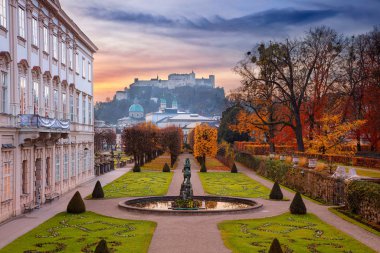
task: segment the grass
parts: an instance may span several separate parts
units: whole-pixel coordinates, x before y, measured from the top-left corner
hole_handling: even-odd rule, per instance
[[[261,219],[249,220],[244,220],[226,221],[217,225],[221,232],[225,245],[234,252],[255,252],[262,253],[267,252],[273,239],[277,238],[282,246],[284,252],[295,252],[299,253],[308,252],[341,253],[352,252],[376,252],[337,229],[323,222],[316,216],[312,214],[302,215],[292,215],[288,213],[279,216]]]
[[[170,167],[171,161],[170,154],[164,153],[166,154],[164,154],[160,156],[148,163],[144,164],[141,168],[142,170],[153,171],[162,171],[163,167],[165,164],[166,162]],[[176,162],[171,170],[176,168],[177,163]]]
[[[220,162],[220,161],[213,157],[206,157],[206,166],[207,170],[213,170],[226,171],[230,171],[230,168],[229,168]]]
[[[129,172],[119,178],[110,183],[103,187],[105,198],[137,197],[140,196],[161,196],[166,194],[167,192],[173,176],[173,173],[151,172],[141,172],[137,173]]]
[[[345,220],[370,232],[378,236],[380,236],[380,231],[378,231],[365,224],[354,219],[348,216],[344,213],[340,211],[339,210],[339,209],[335,207],[331,207],[330,206],[329,211],[333,213],[344,220]]]
[[[208,194],[226,196],[240,197],[255,198],[269,198],[270,189],[267,188],[261,184],[242,173],[216,172],[210,173],[199,173],[199,176],[202,183],[203,187]]]
[[[87,212],[83,214],[74,214],[60,213],[29,232],[20,237],[1,250],[4,253],[27,252],[94,252],[96,245],[101,239],[105,239],[109,248],[114,252],[147,252],[156,226],[156,222],[136,220],[125,220],[99,215],[92,212]]]

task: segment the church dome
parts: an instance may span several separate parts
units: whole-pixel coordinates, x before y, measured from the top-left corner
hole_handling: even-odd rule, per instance
[[[139,104],[132,104],[129,108],[129,112],[142,112],[143,114],[144,110],[143,107]]]

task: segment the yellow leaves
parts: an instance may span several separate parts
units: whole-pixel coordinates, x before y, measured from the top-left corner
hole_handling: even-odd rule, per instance
[[[316,131],[314,138],[308,143],[310,148],[309,149],[310,152],[335,153],[336,154],[344,152],[343,147],[347,142],[347,138],[356,130],[365,124],[365,120],[358,120],[350,122],[342,122],[341,115],[333,115],[327,114],[319,120],[318,124],[320,127],[318,131]]]
[[[233,124],[229,125],[229,128],[233,131],[241,133],[248,133],[253,137],[257,138],[258,139],[262,138],[264,132],[268,130],[268,126],[267,126],[263,124],[261,119],[254,113],[249,113],[245,111],[241,110],[237,116],[237,124]],[[264,120],[266,120],[265,117]]]
[[[216,155],[217,151],[217,129],[209,126],[210,125],[204,124],[200,124],[202,125],[197,126],[194,131],[194,145],[193,149],[195,158],[196,157],[202,157],[207,155],[210,156],[214,157]]]

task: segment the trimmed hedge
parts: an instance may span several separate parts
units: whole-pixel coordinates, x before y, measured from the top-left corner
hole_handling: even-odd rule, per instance
[[[278,200],[282,200],[283,198],[283,194],[279,185],[277,181],[276,181],[273,186],[269,196],[270,199]]]
[[[95,253],[111,253],[111,252],[107,246],[107,244],[105,240],[103,238],[98,244],[95,250]]]
[[[238,171],[235,163],[234,163],[231,169],[231,173],[238,173]]]
[[[303,201],[301,194],[298,192],[297,192],[294,197],[292,202],[290,206],[290,213],[293,214],[300,214],[298,215],[306,214],[307,212],[306,207]]]
[[[163,170],[161,171],[166,172],[170,172],[170,168],[168,164],[166,162],[164,166],[163,165]]]
[[[277,238],[274,238],[272,242],[269,250],[268,253],[283,253],[281,246]]]
[[[138,164],[135,164],[132,170],[134,172],[141,172],[141,168],[140,167]]]
[[[92,198],[95,199],[99,199],[104,198],[104,193],[103,189],[99,180],[96,183],[96,184],[92,193]]]
[[[72,198],[68,204],[67,209],[67,213],[77,214],[84,213],[86,210],[86,208],[83,200],[79,191],[77,191]]]

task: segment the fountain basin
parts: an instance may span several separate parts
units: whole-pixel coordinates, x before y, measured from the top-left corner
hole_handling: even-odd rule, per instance
[[[200,202],[199,208],[172,208],[172,202],[181,198],[177,196],[163,196],[161,197],[153,197],[137,198],[120,202],[119,207],[128,211],[151,214],[180,215],[191,215],[214,214],[236,213],[247,212],[260,208],[263,205],[253,200],[230,197],[208,196],[194,196],[192,200]]]

